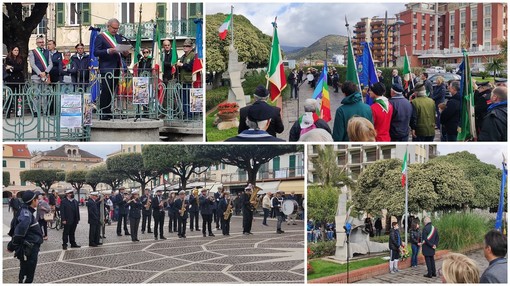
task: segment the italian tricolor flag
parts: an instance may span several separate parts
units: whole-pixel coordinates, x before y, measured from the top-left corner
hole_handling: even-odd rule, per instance
[[[402,176],[401,181],[402,187],[405,187],[407,174],[408,169],[407,162],[408,161],[407,158],[408,155],[407,150],[406,150],[403,161],[402,168]]]
[[[281,95],[281,91],[286,87],[286,78],[284,70],[283,60],[281,54],[280,46],[277,31],[276,19],[273,23],[274,31],[272,45],[269,62],[268,75],[270,97],[273,102]]]
[[[227,34],[230,29],[231,25],[230,26],[231,22],[232,14],[231,14],[227,16],[227,17],[223,23],[219,28],[219,36],[221,40],[225,40],[227,36]]]

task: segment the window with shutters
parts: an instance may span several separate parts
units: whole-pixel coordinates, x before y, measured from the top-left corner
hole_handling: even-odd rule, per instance
[[[133,3],[121,3],[120,5],[121,9],[121,13],[120,22],[123,23],[135,23],[135,4]]]
[[[280,157],[277,157],[273,158],[273,171],[275,172],[280,170]]]
[[[65,4],[63,3],[56,3],[56,18],[57,26],[60,27],[64,26],[65,24]]]
[[[156,19],[159,31],[161,36],[162,36],[166,37],[170,35],[166,35],[165,31],[166,21],[166,3],[157,3],[156,6]]]
[[[202,3],[189,3],[189,12],[188,17],[189,19],[200,18],[202,14]]]
[[[7,166],[7,161],[5,160],[3,160],[3,168],[6,168]]]
[[[26,165],[25,161],[20,161],[20,168],[26,168],[26,166],[25,163]]]

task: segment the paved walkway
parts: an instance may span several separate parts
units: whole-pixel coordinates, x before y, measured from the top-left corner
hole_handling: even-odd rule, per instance
[[[299,116],[304,113],[304,103],[306,99],[311,98],[313,94],[313,90],[306,81],[301,86],[299,90],[299,100],[295,99],[290,99],[283,102],[282,118],[285,129],[283,133],[277,135],[277,137],[288,141],[290,129]],[[332,120],[328,124],[333,131],[333,125],[334,123],[336,110],[341,106],[341,102],[345,97],[341,90],[339,89],[338,93],[334,93],[334,87],[330,86],[328,88],[330,97],[331,111]],[[436,133],[434,141],[440,141],[440,135],[439,130],[436,130]],[[409,142],[413,139],[410,137]]]
[[[418,268],[407,268],[399,271],[398,273],[392,274],[389,273],[368,279],[355,282],[358,283],[368,284],[373,283],[388,283],[413,284],[417,283],[421,284],[442,283],[441,278],[439,277],[427,278],[422,275],[427,274],[426,265],[418,265]],[[484,270],[488,267],[488,263],[483,254],[483,250],[472,252],[467,255],[474,260],[478,265],[480,272],[480,276]],[[440,269],[442,265],[442,260],[436,260],[436,270]]]
[[[304,249],[303,222],[298,220],[297,225],[284,225],[285,234],[276,234],[276,220],[270,220],[267,227],[261,225],[261,218],[255,218],[251,235],[242,235],[242,218],[237,216],[232,219],[230,237],[221,236],[221,230],[213,230],[215,237],[203,237],[201,232],[191,232],[188,225],[187,239],[178,239],[176,233],[168,233],[168,216],[165,222],[165,236],[169,239],[154,241],[152,234],[139,234],[140,242],[134,243],[129,236],[117,237],[116,232],[116,225],[106,226],[106,238],[103,246],[95,248],[88,247],[88,229],[86,207],[80,207],[81,220],[77,230],[77,242],[83,248],[64,251],[60,248],[62,231],[49,230],[49,240],[45,241],[41,247],[34,283],[195,283],[304,283]],[[13,258],[11,253],[3,251],[3,283],[16,283],[19,270],[19,261]],[[10,239],[6,234],[12,214],[3,207],[3,250]]]

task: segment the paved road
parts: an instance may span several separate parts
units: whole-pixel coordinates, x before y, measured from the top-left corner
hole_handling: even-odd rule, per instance
[[[421,284],[442,283],[441,278],[439,277],[427,278],[422,275],[427,274],[426,265],[418,265],[418,268],[409,268],[401,270],[397,273],[391,275],[390,273],[382,275],[365,280],[358,281],[357,283],[369,284],[372,283],[399,283],[404,284],[417,283]],[[483,250],[479,250],[468,254],[468,256],[474,260],[478,265],[480,272],[480,276],[484,270],[488,267],[488,263],[483,254]],[[442,260],[438,260],[436,263],[436,269],[440,269],[442,265]]]
[[[276,223],[273,219],[268,222],[270,227],[261,226],[261,218],[255,218],[252,231],[254,235],[242,235],[242,221],[239,216],[232,219],[231,236],[222,236],[220,230],[214,230],[216,236],[203,238],[201,232],[191,232],[187,230],[187,239],[179,239],[176,234],[166,233],[169,226],[165,225],[165,236],[169,239],[154,241],[152,234],[139,235],[141,242],[133,243],[129,236],[116,237],[116,225],[106,226],[106,238],[103,246],[96,248],[88,248],[88,230],[86,208],[81,207],[81,221],[77,230],[77,242],[83,248],[64,251],[61,248],[61,231],[49,230],[49,240],[42,244],[34,283],[208,283],[304,283],[304,226],[302,220],[295,225],[284,225],[285,234],[279,235],[275,233]],[[3,283],[16,283],[20,262],[5,251],[9,238],[6,234],[9,229],[8,225],[12,216],[4,206],[3,211]]]
[[[313,94],[313,90],[307,82],[306,82],[301,85],[299,92],[299,101],[295,99],[290,99],[283,102],[283,107],[282,118],[285,129],[283,133],[277,135],[277,137],[288,141],[290,129],[299,116],[304,113],[304,103],[306,99],[311,98]],[[330,97],[331,111],[332,120],[328,124],[333,131],[333,125],[334,123],[336,110],[341,106],[341,102],[345,97],[341,90],[339,89],[338,93],[334,93],[334,87],[330,86],[328,87]],[[436,130],[436,133],[434,141],[440,141],[440,135],[439,130]],[[410,137],[409,142],[412,138]]]

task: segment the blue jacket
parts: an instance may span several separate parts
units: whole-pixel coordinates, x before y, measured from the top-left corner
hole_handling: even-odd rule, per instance
[[[14,230],[13,239],[13,243],[19,245],[25,241],[39,245],[43,244],[43,239],[42,232],[41,228],[33,214],[36,210],[26,204],[22,204],[17,216],[17,222],[16,226]]]
[[[435,101],[436,106],[440,103],[444,102],[446,93],[446,86],[443,84],[433,87],[433,92],[431,96],[428,96]]]
[[[129,211],[129,217],[134,219],[138,219],[141,218],[141,211],[143,207],[143,206],[140,200],[135,200],[137,201],[133,201],[128,204],[130,208]]]
[[[212,215],[213,213],[213,209],[215,202],[210,200],[205,196],[201,196],[199,197],[200,205],[200,210],[201,214],[206,215]]]
[[[390,125],[390,136],[392,139],[392,141],[409,135],[409,128],[411,117],[413,112],[411,103],[402,95],[397,95],[388,100],[393,106],[393,112]]]
[[[95,225],[99,225],[100,223],[100,201],[95,201],[91,198],[89,198],[86,203],[86,204],[88,211],[88,224]]]
[[[188,211],[186,206],[185,209],[184,215],[181,216],[180,212],[179,214],[179,210],[182,208],[182,204],[188,204],[185,199],[184,202],[179,198],[174,201],[174,210],[177,216],[182,218],[183,219],[187,219],[188,217]]]
[[[74,224],[78,224],[80,217],[78,202],[74,199],[70,201],[69,199],[65,198],[61,200],[60,212],[62,221],[66,221],[66,223],[71,225]]]
[[[115,68],[116,69],[122,68],[122,58],[120,54],[116,53],[108,54],[107,50],[114,47],[106,40],[106,35],[104,32],[99,34],[96,38],[94,45],[95,50],[94,51],[94,55],[99,58],[99,69],[102,74],[109,72],[113,72]],[[114,36],[117,42],[118,43],[122,43],[122,37],[118,34]]]
[[[88,83],[89,81],[89,72],[90,56],[87,54],[83,54],[81,61],[79,58],[77,54],[76,54],[72,56],[71,61],[71,67],[70,71],[73,83]]]
[[[56,52],[51,56],[51,60],[53,64],[53,66],[50,72],[49,71],[51,82],[59,82],[63,73],[62,53],[58,52]]]
[[[190,195],[189,198],[190,207],[189,208],[189,212],[197,212],[199,211],[198,206],[198,196],[197,198],[192,195]]]

